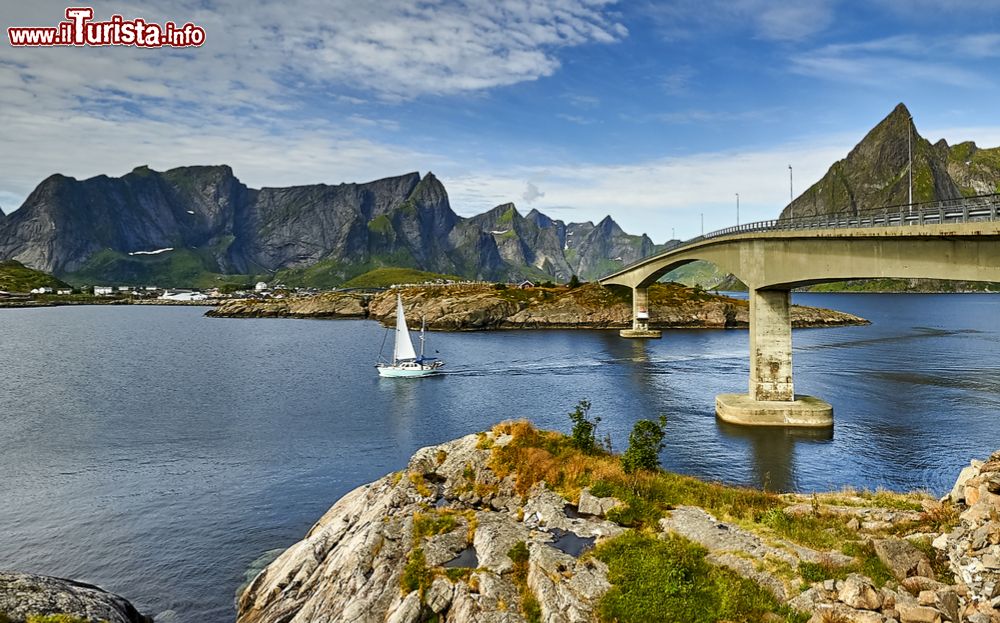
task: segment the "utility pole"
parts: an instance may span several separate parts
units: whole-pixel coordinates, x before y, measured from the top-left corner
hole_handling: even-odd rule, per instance
[[[704,233],[704,214],[703,212],[700,214],[701,218],[701,234],[703,237]]]
[[[790,218],[794,218],[794,209],[792,204],[794,200],[793,179],[793,170],[792,165],[788,165],[790,185],[790,202],[789,206],[790,212]]]
[[[908,116],[907,128],[908,132],[908,207],[909,205],[908,211],[912,213],[913,198],[912,195],[913,186],[912,175],[912,116]]]
[[[735,193],[736,199],[736,224],[738,227],[740,223],[739,206],[739,193]]]

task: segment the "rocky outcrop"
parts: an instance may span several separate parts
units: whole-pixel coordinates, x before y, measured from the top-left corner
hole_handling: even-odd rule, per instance
[[[490,467],[490,446],[509,443],[509,437],[492,433],[470,436],[416,452],[405,470],[356,489],[337,502],[308,533],[305,539],[288,549],[254,579],[239,598],[238,623],[303,623],[309,621],[352,621],[362,623],[415,623],[437,615],[450,622],[521,622],[526,601],[534,600],[544,621],[555,623],[590,620],[597,600],[609,587],[605,565],[594,559],[581,559],[560,549],[567,534],[590,542],[615,536],[624,530],[604,519],[567,513],[567,501],[541,485],[521,497],[512,477],[498,478]]]
[[[1000,621],[1000,452],[996,452],[985,462],[975,461],[961,473],[949,498],[956,499],[961,510],[959,525],[934,541],[934,546],[946,554],[952,571],[965,590],[961,603],[967,620],[974,621],[974,616],[980,616],[976,623],[988,621],[992,623]]]
[[[366,317],[370,295],[339,292],[329,292],[311,296],[292,297],[281,299],[235,299],[222,302],[219,306],[207,312],[205,316],[216,317],[266,318],[277,317],[300,318],[335,318]]]
[[[411,287],[389,290],[373,296],[351,292],[334,292],[311,296],[280,299],[240,299],[225,302],[205,315],[213,317],[285,317],[308,318],[371,317],[388,326],[395,324],[396,292],[402,293],[405,312],[411,322],[425,321],[429,329],[448,331],[561,328],[604,329],[631,327],[631,302],[617,294],[596,284],[588,284],[572,290],[560,287],[498,290],[489,285],[460,285]],[[708,294],[673,284],[663,284],[650,287],[651,325],[657,328],[744,328],[748,326],[748,307],[746,301]],[[817,308],[792,306],[792,322],[795,327],[838,326],[867,323],[864,319],[849,314]]]
[[[125,599],[94,586],[64,579],[22,573],[0,572],[0,614],[12,623],[22,623],[30,615],[68,614],[95,623],[99,621],[109,623],[152,623],[153,619],[141,614]]]
[[[450,330],[563,328],[616,329],[631,327],[632,312],[630,299],[597,284],[589,284],[573,290],[536,288],[525,290],[496,290],[489,286],[409,288],[402,290],[405,312],[408,318],[422,318],[432,330]],[[675,284],[658,284],[650,288],[650,326],[657,328],[744,328],[748,326],[749,311],[747,302],[723,296],[712,295]],[[793,327],[866,324],[864,319],[849,314],[816,308],[794,306],[792,312]],[[395,322],[395,292],[386,292],[375,297],[369,307],[369,316],[388,325]]]
[[[583,487],[574,506],[540,480],[530,487],[497,470],[507,449],[524,449],[503,427],[417,451],[405,470],[354,490],[335,504],[300,542],[288,549],[251,582],[239,599],[238,623],[303,623],[316,620],[405,623],[435,620],[448,623],[541,621],[559,623],[595,621],[599,601],[613,586],[602,556],[580,555],[585,549],[625,533],[625,529],[605,517],[624,503],[612,497],[600,497]],[[810,615],[810,623],[853,622],[876,623],[999,623],[1000,615],[996,558],[1000,544],[998,528],[1000,451],[988,462],[975,464],[975,473],[964,473],[961,483],[967,502],[959,526],[942,534],[926,532],[931,525],[952,525],[956,516],[950,501],[937,502],[925,496],[898,496],[887,508],[847,492],[823,497],[788,494],[762,518],[736,525],[695,506],[671,506],[657,526],[661,538],[684,538],[704,546],[708,563],[724,567],[764,587],[782,604]],[[822,533],[833,529],[854,531],[849,543],[865,553],[817,549],[777,536],[770,528],[798,519]],[[804,583],[807,569],[833,574],[831,579]],[[955,577],[937,567],[950,561]],[[927,557],[931,543],[944,554]],[[878,581],[859,572],[871,568]]]

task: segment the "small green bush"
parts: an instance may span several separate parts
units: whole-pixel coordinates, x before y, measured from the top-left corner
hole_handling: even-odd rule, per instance
[[[599,416],[590,421],[587,416],[591,407],[591,403],[586,400],[580,400],[574,411],[569,414],[569,418],[573,422],[573,426],[571,434],[571,442],[574,447],[585,453],[591,454],[597,449],[596,432],[596,428],[600,421]]]
[[[665,416],[661,416],[657,421],[641,419],[635,424],[629,438],[629,446],[622,456],[622,466],[626,474],[632,474],[639,470],[653,470],[659,467],[659,454],[664,447],[663,440],[665,436],[666,420]]]
[[[498,282],[493,285],[494,289],[499,291],[506,290],[507,288],[507,283]]]
[[[580,286],[581,282],[576,274],[573,274],[570,279],[567,285],[568,289],[574,289]]]
[[[433,580],[433,576],[426,564],[426,559],[425,554],[422,548],[414,548],[410,553],[407,563],[404,568],[400,581],[403,594],[407,594],[418,589],[422,600],[425,592],[430,586]]]

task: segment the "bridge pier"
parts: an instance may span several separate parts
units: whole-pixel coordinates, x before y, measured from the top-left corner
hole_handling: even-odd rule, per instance
[[[792,367],[792,353],[790,305],[790,290],[751,289],[749,293],[750,313],[750,374],[748,394],[723,394],[716,397],[716,410],[718,418],[735,424],[754,425],[823,427],[832,426],[832,408],[828,403],[813,397],[794,394]]]
[[[657,330],[651,330],[649,327],[649,320],[648,291],[646,287],[633,287],[632,298],[632,328],[620,330],[619,335],[624,338],[661,338],[661,331]]]

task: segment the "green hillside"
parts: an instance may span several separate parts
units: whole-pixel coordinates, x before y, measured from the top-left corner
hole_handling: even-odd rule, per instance
[[[460,277],[453,275],[445,275],[406,268],[380,267],[367,272],[352,279],[343,284],[344,287],[384,287],[397,284],[416,283],[422,283],[439,279],[459,281]]]
[[[0,290],[11,292],[28,292],[33,289],[41,287],[64,288],[70,287],[66,283],[47,273],[29,268],[15,260],[1,260],[0,265]]]

